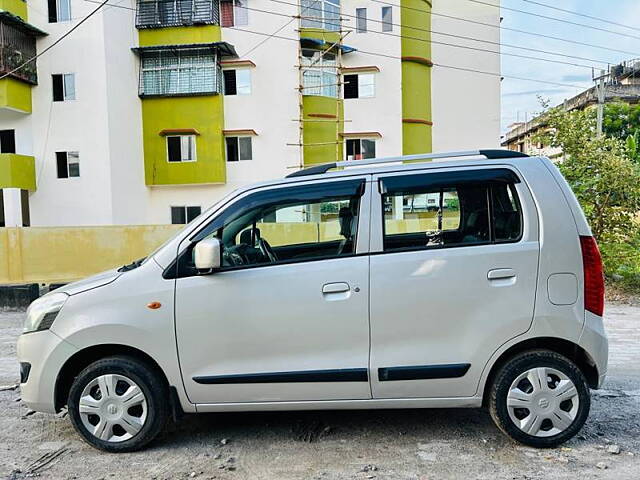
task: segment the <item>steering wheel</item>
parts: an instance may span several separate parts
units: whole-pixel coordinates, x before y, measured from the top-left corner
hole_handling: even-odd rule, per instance
[[[277,262],[277,258],[272,248],[265,239],[261,237],[258,241],[258,247],[263,256],[269,259],[270,262]]]

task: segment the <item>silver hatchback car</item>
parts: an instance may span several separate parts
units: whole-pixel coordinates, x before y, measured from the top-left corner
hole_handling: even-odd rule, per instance
[[[115,453],[142,448],[160,432],[168,417],[186,413],[266,410],[487,407],[499,428],[515,440],[536,447],[554,447],[575,435],[586,421],[590,406],[590,388],[600,388],[607,372],[608,343],[603,326],[604,281],[599,250],[583,214],[567,183],[550,161],[500,149],[353,161],[316,166],[294,173],[287,178],[240,189],[217,203],[146,259],[60,288],[31,304],[18,345],[23,401],[34,410],[53,413],[67,407],[75,428],[92,446]]]

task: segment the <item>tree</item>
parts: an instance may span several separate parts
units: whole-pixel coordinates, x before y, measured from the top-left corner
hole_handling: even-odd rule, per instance
[[[556,107],[545,112],[543,122],[547,127],[544,132],[540,133],[537,140],[554,147],[562,149],[566,157],[558,166],[572,188],[584,211],[593,233],[601,244],[625,242],[636,235],[638,231],[637,214],[640,209],[640,167],[630,157],[626,142],[619,137],[604,135],[597,138],[595,114],[591,111],[577,111],[567,112],[561,107]],[[619,131],[625,130],[619,125]]]

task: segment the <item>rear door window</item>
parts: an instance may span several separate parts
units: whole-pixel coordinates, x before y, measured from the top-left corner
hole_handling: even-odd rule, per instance
[[[380,180],[384,215],[384,251],[395,251],[466,246],[518,241],[522,233],[522,217],[514,185],[520,180],[508,169],[491,169],[388,177]]]

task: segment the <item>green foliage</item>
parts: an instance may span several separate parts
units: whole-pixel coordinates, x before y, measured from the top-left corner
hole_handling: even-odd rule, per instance
[[[605,135],[614,138],[625,140],[631,136],[635,136],[640,130],[640,105],[632,105],[620,102],[605,104],[603,122],[603,131]]]
[[[549,129],[539,135],[539,140],[553,147],[561,148],[565,155],[564,159],[558,166],[573,189],[583,209],[595,236],[600,244],[614,245],[626,242],[637,235],[638,229],[637,214],[640,209],[640,170],[637,163],[630,158],[629,145],[618,136],[596,136],[595,114],[591,111],[577,111],[567,112],[561,108],[554,108],[545,113],[545,122]],[[629,130],[616,122],[611,121],[611,127],[615,122],[617,131],[621,132]]]

